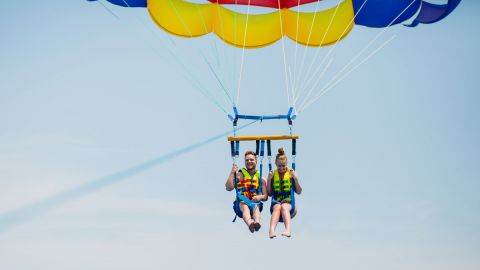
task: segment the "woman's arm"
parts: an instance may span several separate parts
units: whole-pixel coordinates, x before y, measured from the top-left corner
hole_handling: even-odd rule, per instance
[[[262,196],[261,200],[263,201],[267,201],[268,200],[268,196],[266,184],[266,180],[264,179],[262,179]]]
[[[293,175],[294,179],[295,188],[295,192],[300,195],[302,192],[302,187],[301,187],[297,173],[295,171],[291,170],[291,174]]]
[[[274,172],[270,171],[267,178],[267,185],[266,187],[268,196],[272,196],[271,183],[271,182],[273,178],[273,173]]]

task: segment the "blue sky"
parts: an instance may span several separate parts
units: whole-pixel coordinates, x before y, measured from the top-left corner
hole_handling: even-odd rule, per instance
[[[169,38],[151,22],[145,9],[123,9],[108,5],[115,17],[97,3],[57,1],[11,1],[2,5],[0,20],[0,128],[0,269],[161,269],[166,268],[241,269],[245,251],[256,255],[258,267],[348,269],[479,269],[480,187],[480,115],[477,66],[480,59],[477,14],[479,3],[465,0],[448,18],[438,23],[411,28],[396,26],[385,31],[367,51],[371,52],[392,38],[389,43],[299,115],[293,129],[300,135],[297,161],[304,192],[298,199],[299,215],[293,220],[293,238],[269,240],[267,236],[268,210],[262,214],[264,228],[252,236],[242,223],[231,223],[233,194],[224,191],[224,181],[230,169],[229,145],[221,139],[117,181],[113,173],[126,172],[134,166],[226,132],[232,127],[224,113],[194,87],[192,81],[197,80],[227,108],[222,92],[203,59],[202,54],[221,74],[230,92],[236,90],[242,51],[225,46],[214,36],[192,39]],[[282,41],[269,48],[245,51],[239,106],[241,112],[264,114],[287,112],[288,105],[285,87]],[[357,27],[333,50],[331,65],[316,90],[333,77],[382,30]],[[284,122],[265,122],[244,128],[240,134],[287,133]],[[288,40],[284,40],[287,62],[295,76],[301,76],[307,68],[293,68],[295,49],[300,57],[305,49]],[[37,206],[45,204],[49,210],[22,216],[21,210],[32,203]],[[64,193],[89,184],[93,187],[85,192]],[[98,181],[112,175],[109,185],[101,187]],[[318,63],[327,55],[329,47],[319,51]],[[319,50],[309,48],[306,59],[311,59]],[[351,67],[367,57],[363,54]],[[58,198],[48,204],[44,198]]]

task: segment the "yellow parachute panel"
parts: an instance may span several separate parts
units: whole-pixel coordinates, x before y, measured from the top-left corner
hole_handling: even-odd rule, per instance
[[[300,13],[287,9],[282,10],[285,15],[284,21],[285,33],[291,39],[301,44],[311,46],[326,46],[334,43],[345,37],[352,30],[354,23],[354,12],[353,5],[351,0],[345,0],[344,2],[340,3],[337,10],[337,6],[323,11],[306,13],[301,11]],[[298,18],[298,35],[297,32],[297,16]]]
[[[219,10],[214,28],[217,35],[226,42],[234,46],[240,47],[253,48],[263,47],[271,44],[278,40],[282,37],[282,33],[280,25],[281,19],[281,11],[274,12],[266,14],[251,14],[249,15],[236,12],[215,4],[211,4]],[[223,27],[223,33],[221,30]]]
[[[324,46],[329,45],[345,37],[353,27],[354,13],[352,0],[346,0],[337,6],[318,12],[297,12],[287,9],[281,9],[277,11],[265,14],[242,14],[223,7],[216,3],[204,4],[198,4],[177,0],[148,0],[148,9],[152,18],[158,26],[175,35],[186,37],[196,37],[213,32],[220,38],[233,46],[251,48],[257,48],[269,45],[277,41],[286,35],[291,39],[301,44],[309,46]]]

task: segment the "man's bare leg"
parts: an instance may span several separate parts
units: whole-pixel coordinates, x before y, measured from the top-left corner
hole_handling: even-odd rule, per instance
[[[243,202],[240,203],[240,208],[242,212],[244,222],[245,222],[251,232],[253,233],[254,229],[254,222],[251,217],[250,212],[250,210],[248,206]]]
[[[253,214],[254,224],[254,230],[257,231],[259,230],[261,226],[260,224],[260,220],[261,216],[259,206],[255,207]]]

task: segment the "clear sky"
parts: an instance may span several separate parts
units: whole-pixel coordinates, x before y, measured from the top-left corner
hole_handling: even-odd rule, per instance
[[[304,66],[300,63],[305,49],[286,39],[267,48],[245,51],[238,106],[242,113],[263,114],[286,113],[289,105],[285,85],[283,47],[292,85],[298,86],[312,78],[320,78],[313,95],[346,66],[347,76],[299,114],[293,128],[301,137],[298,143],[297,169],[305,192],[296,199],[299,213],[293,221],[293,238],[268,240],[268,211],[262,212],[263,228],[253,236],[241,222],[230,223],[234,216],[231,206],[234,195],[225,191],[224,183],[231,166],[229,146],[223,137],[199,147],[195,144],[229,131],[231,124],[221,108],[232,111],[207,63],[211,64],[230,95],[236,96],[243,50],[228,47],[212,35],[195,39],[170,38],[154,25],[145,9],[129,9],[83,1],[3,1],[0,15],[0,270],[39,269],[219,269],[270,268],[392,270],[420,269],[425,270],[480,270],[480,117],[478,13],[480,2],[466,0],[447,18],[439,23],[411,28],[396,26],[385,31],[357,26],[336,48],[307,49]],[[262,122],[241,130],[242,135],[288,133],[287,123]],[[323,61],[330,68],[321,76],[313,72]],[[199,91],[198,84],[218,101],[218,107]],[[253,148],[253,144],[242,144],[242,150]],[[307,72],[318,51],[318,57]]]

